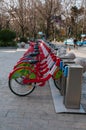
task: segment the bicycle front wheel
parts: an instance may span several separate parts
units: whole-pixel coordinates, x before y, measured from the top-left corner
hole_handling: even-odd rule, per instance
[[[27,76],[29,76],[31,79],[32,75],[34,79],[35,75],[34,73],[31,73],[31,69],[28,67],[21,67],[19,68],[14,69],[16,70],[12,70],[14,71],[10,74],[8,83],[9,85],[10,90],[15,94],[19,96],[25,96],[31,93],[32,93],[35,88],[35,83],[31,83],[29,82],[28,84],[24,84],[23,81],[23,79]]]
[[[21,96],[25,96],[31,93],[32,93],[35,88],[35,84],[34,83],[24,84],[22,82],[22,78],[20,79],[21,78],[14,80],[16,79],[9,79],[9,87],[12,92],[16,95]]]

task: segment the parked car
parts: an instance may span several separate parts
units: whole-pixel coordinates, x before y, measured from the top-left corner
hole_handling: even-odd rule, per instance
[[[72,38],[68,39],[67,38],[64,42],[65,45],[74,45],[74,39]]]
[[[74,47],[74,39],[72,38],[68,39],[67,38],[64,42],[65,45],[73,45]],[[78,46],[82,46],[84,44],[86,44],[86,43],[85,43],[81,41],[77,41],[76,43]]]
[[[86,34],[81,34],[81,43],[84,45],[86,45]]]
[[[83,42],[79,41],[77,41],[77,45],[80,46],[84,45],[83,44]]]
[[[86,45],[86,40],[85,40],[81,43],[84,45]]]

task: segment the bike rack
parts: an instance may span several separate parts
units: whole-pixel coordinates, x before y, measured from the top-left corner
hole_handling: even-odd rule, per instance
[[[72,60],[68,59],[63,59],[65,60],[60,61],[60,68],[63,72],[61,78],[58,79],[58,84],[60,87],[61,88],[60,93],[63,97],[63,104],[64,104],[66,108],[71,109],[80,109],[81,93],[81,87],[82,77],[83,67],[77,64],[74,64],[76,63]]]
[[[81,93],[81,87],[82,77],[83,67],[79,65],[75,64],[67,64],[69,65],[65,67],[64,75],[66,78],[65,92],[64,97],[64,103],[66,108],[79,109],[80,107]]]
[[[74,64],[75,62],[73,60],[69,59],[62,59],[62,61],[60,63],[60,68],[63,72],[61,78],[58,79],[58,84],[61,88],[61,91],[60,92],[63,97],[64,95],[66,87],[65,89],[66,82],[66,79],[64,75],[65,71],[64,73],[65,69],[65,66],[66,68],[67,64]]]

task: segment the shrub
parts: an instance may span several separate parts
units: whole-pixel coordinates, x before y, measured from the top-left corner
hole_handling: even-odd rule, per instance
[[[14,41],[13,41],[16,37],[16,33],[13,31],[5,29],[6,30],[1,30],[0,33],[0,46],[4,47],[11,46],[16,46],[16,42]]]
[[[13,47],[17,47],[17,43],[15,41],[7,42],[0,41],[0,47],[7,47],[8,46]]]
[[[4,42],[4,43],[12,41],[16,38],[16,33],[13,31],[5,29],[6,30],[1,30],[0,33],[0,41]]]
[[[23,42],[27,43],[28,39],[25,37],[21,37],[20,40],[20,42]]]

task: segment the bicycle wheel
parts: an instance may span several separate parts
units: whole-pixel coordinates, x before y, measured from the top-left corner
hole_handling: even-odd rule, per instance
[[[17,68],[17,69],[13,71],[10,77],[8,82],[10,90],[15,94],[19,96],[25,96],[31,93],[32,93],[35,88],[35,83],[31,83],[25,84],[23,82],[23,77],[24,79],[25,75],[26,77],[29,72],[29,70],[27,69],[24,68],[26,67],[20,67],[22,68]]]
[[[54,83],[56,87],[60,92],[61,90],[61,86],[59,84],[59,80],[61,79],[57,80],[59,79],[54,79]]]
[[[62,72],[63,71],[59,70],[58,66],[56,70],[54,73],[53,77],[54,83],[57,89],[59,89],[61,92],[61,86],[60,86],[62,78]]]
[[[13,79],[9,79],[9,87],[12,92],[16,95],[21,96],[25,96],[31,93],[32,93],[35,88],[35,84],[33,83],[25,84],[21,84],[17,82],[15,82],[17,81]]]

